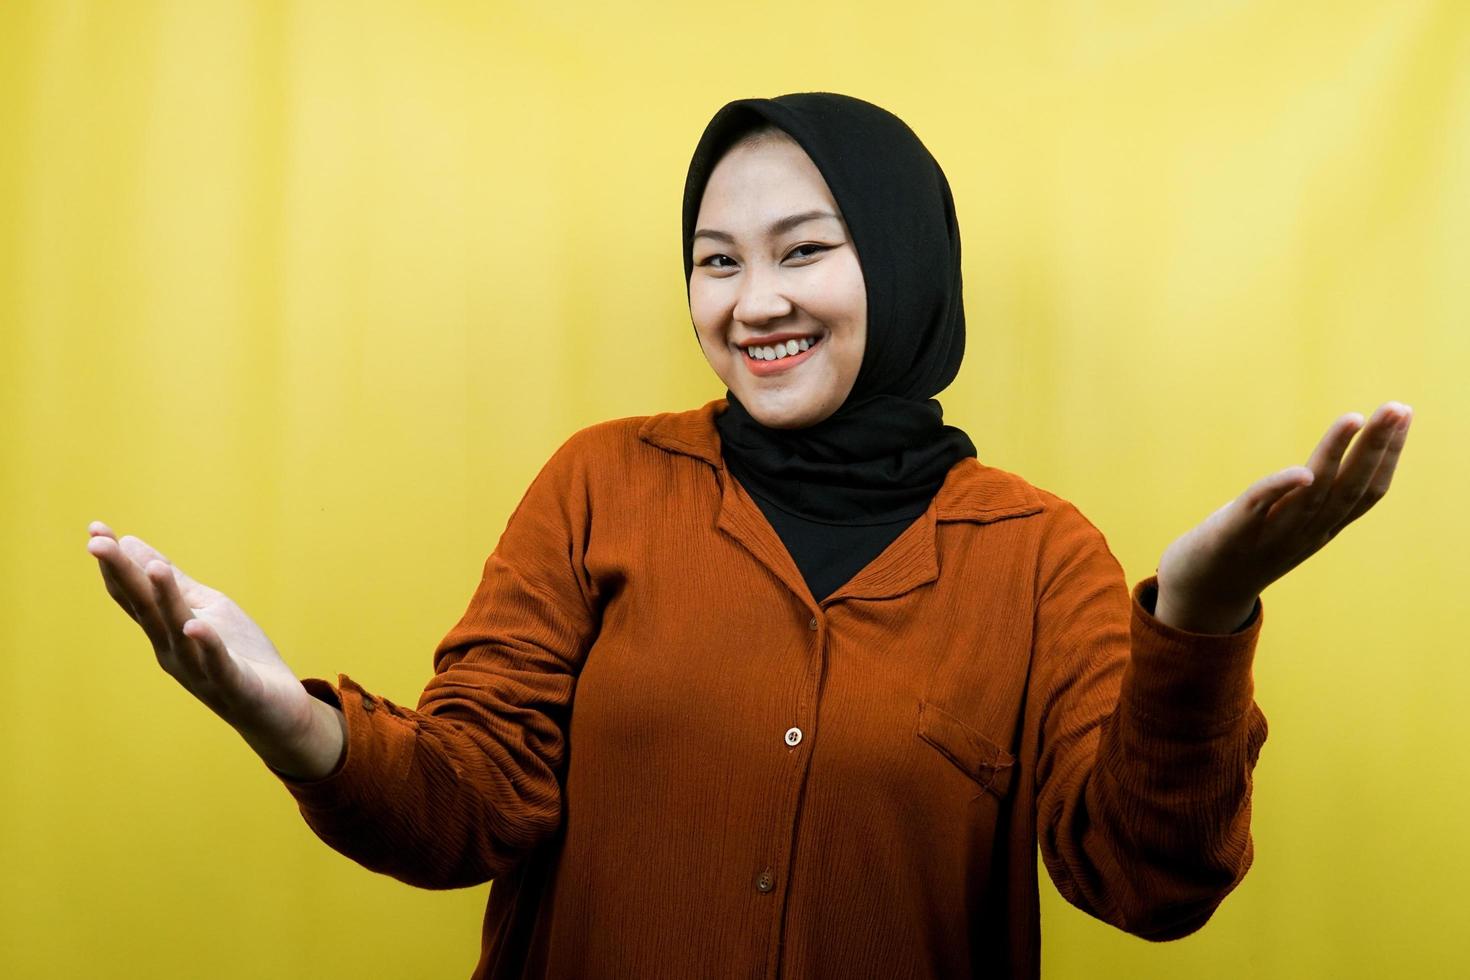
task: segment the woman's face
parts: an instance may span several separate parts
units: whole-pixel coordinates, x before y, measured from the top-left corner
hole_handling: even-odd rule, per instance
[[[858,256],[827,184],[815,164],[793,139],[777,137],[733,148],[713,169],[704,191],[692,244],[693,269],[689,290],[691,314],[703,351],[716,373],[757,422],[772,429],[810,426],[830,416],[847,398],[861,365],[867,333],[866,291]]]

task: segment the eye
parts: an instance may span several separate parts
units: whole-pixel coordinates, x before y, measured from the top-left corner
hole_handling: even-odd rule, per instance
[[[818,252],[827,250],[831,247],[817,244],[808,243],[797,246],[790,254],[792,257],[805,258],[811,257]],[[817,251],[803,255],[797,255],[804,249],[813,249]]]
[[[721,254],[714,254],[700,261],[697,265],[702,266],[710,266],[718,259],[729,259],[728,256]],[[713,265],[712,268],[726,268],[726,266],[718,265]]]

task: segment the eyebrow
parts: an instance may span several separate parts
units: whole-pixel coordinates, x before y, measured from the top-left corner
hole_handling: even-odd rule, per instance
[[[779,235],[809,221],[827,218],[843,221],[838,215],[824,210],[810,210],[785,217],[773,222],[766,230],[768,236]],[[706,237],[734,244],[734,238],[727,232],[709,229],[698,229],[690,240]]]

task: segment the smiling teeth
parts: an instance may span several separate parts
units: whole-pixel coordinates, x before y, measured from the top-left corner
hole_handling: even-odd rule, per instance
[[[746,348],[747,355],[753,359],[762,360],[778,360],[809,349],[814,342],[808,337],[800,340],[789,340],[780,344]]]

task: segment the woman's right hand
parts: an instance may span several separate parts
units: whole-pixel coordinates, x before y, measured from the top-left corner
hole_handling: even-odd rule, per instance
[[[311,780],[331,773],[345,748],[345,721],[340,710],[310,695],[261,629],[238,605],[222,593],[193,580],[159,552],[134,535],[119,539],[105,523],[90,523],[87,550],[97,561],[108,593],[146,633],[162,669],[237,731],[268,765],[290,778]]]

